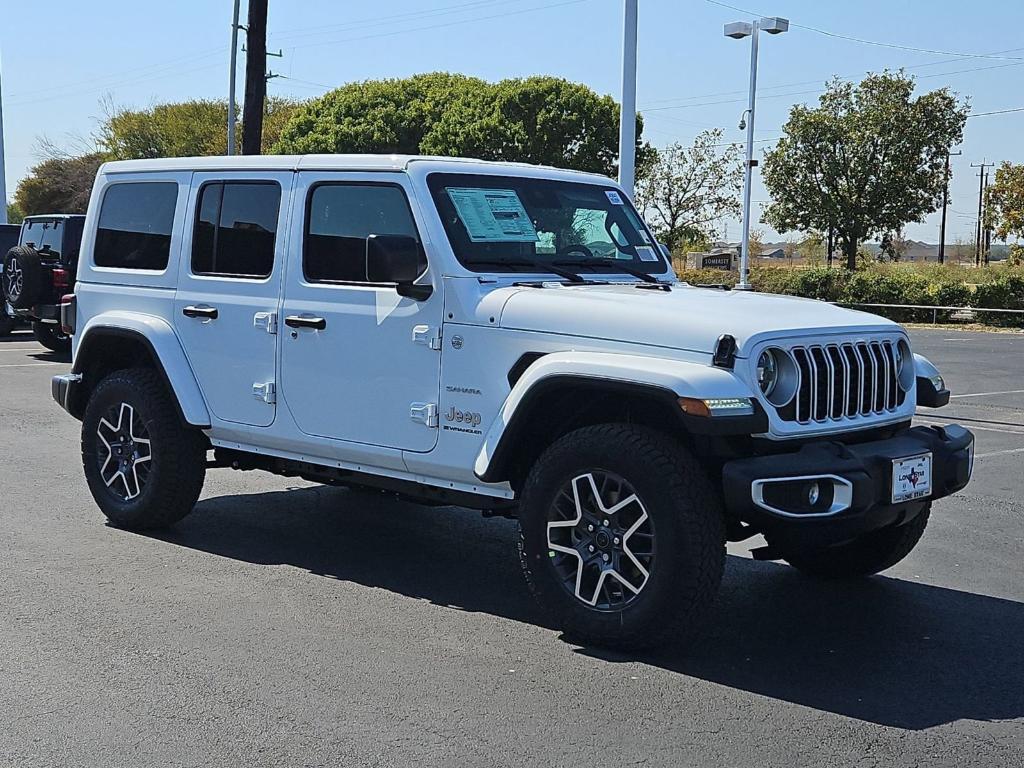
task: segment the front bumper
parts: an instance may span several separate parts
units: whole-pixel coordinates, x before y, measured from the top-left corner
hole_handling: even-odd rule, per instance
[[[51,393],[53,398],[63,409],[76,418],[80,419],[81,415],[75,405],[77,401],[75,397],[76,391],[82,380],[82,374],[71,373],[53,376],[51,382]]]
[[[748,458],[727,462],[723,467],[723,491],[726,507],[734,518],[764,534],[770,545],[778,549],[817,547],[841,543],[879,528],[908,522],[918,515],[930,501],[955,493],[967,485],[973,468],[974,434],[958,425],[941,427],[911,427],[888,439],[852,445],[835,442],[817,442],[806,445],[798,452]],[[932,492],[926,498],[892,503],[892,461],[931,452]],[[778,488],[797,488],[796,477],[811,482],[818,477],[829,494],[815,507],[797,503],[787,506],[778,502],[766,503],[765,481],[770,480]]]

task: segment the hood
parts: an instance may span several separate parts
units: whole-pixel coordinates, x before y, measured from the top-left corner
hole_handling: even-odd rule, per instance
[[[887,330],[899,328],[896,324],[877,316],[836,306],[816,300],[762,293],[698,288],[683,284],[674,284],[671,291],[641,289],[631,284],[576,286],[548,283],[544,287],[521,288],[507,298],[500,316],[500,326],[504,328],[571,335],[710,353],[722,334],[730,334],[736,339],[740,353],[764,338],[818,334]]]

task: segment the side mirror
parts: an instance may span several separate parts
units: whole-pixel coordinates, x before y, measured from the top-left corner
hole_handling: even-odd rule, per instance
[[[432,295],[432,285],[417,285],[413,282],[423,273],[427,265],[424,251],[416,238],[404,235],[386,235],[370,234],[366,240],[366,276],[369,283],[395,283],[399,295],[422,301]]]

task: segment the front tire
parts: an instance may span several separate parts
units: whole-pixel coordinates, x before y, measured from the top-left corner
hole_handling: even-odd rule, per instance
[[[537,460],[524,485],[519,510],[521,564],[531,591],[550,616],[572,638],[590,644],[632,650],[683,640],[698,629],[719,587],[724,566],[725,528],[721,502],[693,456],[683,446],[650,429],[626,424],[608,424],[581,428],[560,438]]]
[[[82,430],[82,459],[87,482],[99,507],[114,526],[139,530],[167,527],[186,516],[193,508],[201,492],[205,477],[207,444],[204,434],[183,424],[161,378],[152,369],[129,369],[116,372],[101,381],[91,395],[84,414]]]
[[[913,520],[902,525],[889,527],[874,531],[842,545],[791,554],[785,558],[789,564],[807,574],[826,579],[840,579],[870,576],[890,568],[905,558],[919,542],[926,528],[930,515],[929,503]]]
[[[59,326],[54,324],[44,323],[36,321],[32,325],[33,333],[35,338],[41,345],[54,352],[65,355],[70,353],[71,349],[71,338],[61,330]]]

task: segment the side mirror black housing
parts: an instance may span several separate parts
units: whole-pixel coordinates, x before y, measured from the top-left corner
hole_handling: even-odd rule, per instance
[[[418,285],[413,282],[423,273],[427,266],[426,258],[422,247],[416,238],[404,235],[386,235],[370,234],[366,240],[366,274],[368,283],[395,283],[399,295],[422,301],[432,295],[432,285]]]

